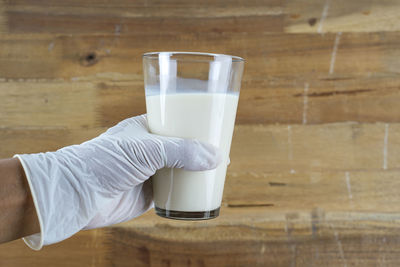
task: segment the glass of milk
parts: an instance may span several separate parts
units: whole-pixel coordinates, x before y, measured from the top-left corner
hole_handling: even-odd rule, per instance
[[[239,57],[220,54],[185,52],[155,52],[143,54],[144,77],[148,125],[151,132],[159,135],[195,139],[212,144],[218,148],[224,157],[221,163],[216,169],[207,171],[186,171],[181,169],[165,168],[160,170],[152,177],[155,211],[160,216],[173,219],[192,220],[199,220],[215,218],[219,215],[230,149],[239,97],[240,85],[245,61]]]

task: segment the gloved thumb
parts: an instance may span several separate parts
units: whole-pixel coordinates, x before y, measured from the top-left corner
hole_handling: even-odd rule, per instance
[[[165,160],[165,167],[172,168],[183,168],[184,170],[195,171],[202,171],[214,169],[220,164],[222,160],[222,156],[218,148],[210,144],[202,142],[196,140],[176,138],[164,138],[163,142],[164,146],[166,159]]]

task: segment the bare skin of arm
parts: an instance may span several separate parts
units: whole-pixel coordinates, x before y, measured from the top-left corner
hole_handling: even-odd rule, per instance
[[[4,159],[0,160],[0,243],[8,242],[26,236],[40,232],[39,224],[29,187],[23,168],[20,162],[16,157],[11,159]]]

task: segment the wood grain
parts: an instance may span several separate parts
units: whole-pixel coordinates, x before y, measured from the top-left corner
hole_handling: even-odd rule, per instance
[[[34,267],[47,266],[73,267],[90,266],[110,266],[110,262],[107,257],[110,253],[111,249],[106,240],[107,238],[107,232],[103,230],[94,230],[90,231],[83,231],[72,238],[61,243],[46,247],[40,252],[34,251],[27,247],[21,239],[10,243],[0,245],[0,267],[15,266],[30,266]]]
[[[100,230],[84,231],[61,243],[47,247],[41,252],[30,251],[20,240],[0,247],[0,266],[24,266],[29,258],[29,266],[53,265],[56,261],[58,266],[118,266],[292,266],[340,266],[344,265],[375,266],[383,265],[394,266],[399,265],[399,243],[398,228],[399,216],[395,214],[379,213],[371,214],[352,212],[331,212],[318,208],[307,210],[279,211],[261,207],[254,207],[245,209],[223,208],[221,216],[217,219],[205,222],[193,222],[171,221],[157,217],[152,211],[135,220]],[[10,249],[16,252],[10,254]]]
[[[160,218],[151,211],[132,221],[99,230],[83,231],[65,241],[36,252],[29,250],[20,240],[0,246],[0,266],[309,266],[400,266],[399,234],[400,116],[400,75],[399,1],[395,0],[346,1],[342,0],[230,0],[205,1],[171,0],[108,1],[96,0],[37,0],[0,0],[0,157],[9,157],[17,153],[31,153],[55,150],[66,145],[77,144],[96,136],[121,120],[145,112],[141,54],[150,51],[199,51],[231,54],[245,57],[246,63],[231,155],[220,217],[214,220],[198,222],[173,221]]]
[[[400,24],[396,23],[399,19],[398,11],[400,10],[400,3],[395,0],[378,0],[364,1],[360,0],[354,1],[337,0],[333,1],[328,0],[322,1],[317,1],[298,0],[294,1],[288,1],[285,7],[285,13],[290,13],[285,20],[285,31],[293,33],[296,32],[311,32],[315,33],[336,32],[365,32],[388,31],[398,31],[400,28]]]
[[[145,113],[145,106],[144,89],[132,90],[136,83],[123,84],[123,82],[115,85],[109,83],[107,84],[98,79],[97,83],[83,82],[76,83],[58,82],[29,82],[29,80],[24,82],[12,82],[0,83],[0,124],[10,127],[59,127],[89,129],[101,126],[111,126],[128,117]]]
[[[115,1],[106,3],[102,1],[88,1],[82,2],[71,0],[61,2],[57,1],[24,1],[4,1],[3,5],[5,25],[3,31],[14,33],[51,33],[80,34],[85,33],[96,34],[100,33],[107,34],[127,34],[150,31],[183,33],[187,31],[208,32],[287,32],[291,33],[359,32],[390,31],[398,31],[400,26],[396,22],[399,18],[398,13],[400,6],[396,0],[374,0],[366,2],[362,0],[358,0],[349,2],[344,0],[337,1],[301,0],[283,1],[279,0],[269,1],[207,1],[196,2],[173,1],[168,4],[158,1]]]
[[[254,170],[265,172],[273,172],[277,170],[284,170],[288,172],[305,171],[327,171],[334,170],[338,171],[357,170],[377,170],[383,168],[383,157],[385,126],[381,124],[362,125],[351,123],[317,126],[250,126],[236,127],[231,152],[232,163],[230,169],[237,172]],[[386,146],[393,148],[390,153],[397,153],[397,149],[390,144]]]
[[[141,1],[137,2],[125,1],[107,2],[93,1],[89,4],[75,1],[68,1],[64,2],[54,1],[50,3],[46,1],[38,1],[34,3],[27,1],[5,2],[4,7],[9,33],[62,33],[66,34],[99,33],[117,34],[115,35],[155,31],[179,33],[192,32],[227,32],[231,31],[240,32],[244,31],[249,32],[267,31],[272,32],[283,32],[283,19],[281,1],[277,0],[271,1],[241,1],[231,1],[232,9],[226,9],[223,1],[206,1],[198,3],[191,1],[187,3],[183,1],[173,1],[166,4],[156,1]]]
[[[234,172],[228,172],[224,196],[223,205],[234,208],[238,210],[253,207],[266,207],[269,211],[296,210],[306,209],[310,207],[317,207],[327,211],[344,212],[360,212],[372,214],[378,210],[383,213],[399,213],[400,209],[397,204],[399,200],[398,191],[400,184],[398,180],[399,171],[391,171],[387,172],[379,171],[351,171],[347,172],[307,172],[285,173],[269,173],[247,172],[238,174]]]
[[[264,208],[250,208],[244,211],[222,209],[225,215],[211,223],[201,223],[197,225],[183,222],[163,223],[158,219],[154,219],[152,214],[146,215],[131,224],[135,229],[127,236],[125,229],[129,227],[125,225],[123,229],[115,231],[116,239],[121,245],[115,253],[118,265],[127,266],[128,258],[117,257],[119,251],[143,251],[147,248],[146,259],[137,265],[162,266],[166,264],[188,266],[192,263],[196,266],[295,266],[326,265],[331,266],[359,264],[366,266],[375,266],[384,262],[389,265],[396,264],[397,258],[393,255],[388,255],[383,251],[397,249],[398,240],[389,234],[385,230],[392,233],[394,224],[381,224],[381,220],[375,223],[373,218],[360,214],[354,216],[349,224],[340,222],[341,216],[348,217],[346,213],[327,213],[320,209],[315,209],[304,212],[269,212]],[[156,224],[141,227],[137,224],[148,223],[147,216]],[[361,243],[369,249],[365,249],[360,253],[355,250]],[[362,237],[354,234],[354,230],[363,232]],[[242,222],[232,226],[232,220]],[[188,235],[187,232],[196,232],[196,235]],[[355,254],[363,255],[360,260]],[[130,253],[121,253],[122,257]],[[169,253],[165,255],[165,248]],[[369,223],[363,221],[368,219]]]
[[[83,94],[92,94],[86,108],[93,108],[91,113],[102,121],[101,116],[105,116],[102,126],[110,126],[124,116],[115,115],[115,120],[105,115],[114,116],[117,112],[103,112],[98,103],[105,100],[96,94],[104,89],[124,102],[118,112],[130,115],[144,112],[141,54],[147,50],[186,50],[187,44],[195,42],[199,50],[212,50],[245,56],[248,61],[243,82],[241,98],[238,114],[238,123],[309,123],[313,124],[343,121],[374,122],[399,122],[400,111],[397,107],[400,80],[397,73],[398,66],[398,33],[352,34],[341,34],[333,62],[332,55],[335,46],[336,34],[317,35],[301,34],[297,35],[277,34],[267,34],[256,35],[231,34],[232,40],[221,39],[221,34],[193,35],[183,35],[180,47],[168,34],[117,37],[109,36],[50,37],[46,36],[31,37],[12,35],[0,40],[0,67],[3,77],[0,86],[4,88],[2,93],[4,97],[0,101],[8,101],[5,95],[18,90],[24,92],[25,87],[33,88],[42,86],[50,89],[59,86],[63,88],[71,87],[77,90],[88,90]],[[132,113],[129,109],[128,99],[134,96],[138,101],[132,103]],[[84,124],[92,125],[94,121],[88,121]],[[267,44],[257,49],[260,43]],[[23,103],[14,96],[14,101]],[[76,118],[80,114],[73,114],[72,118]],[[87,84],[75,84],[78,82],[87,82]],[[306,85],[309,90],[305,94]],[[81,112],[77,109],[71,112]],[[57,93],[57,89],[51,91]]]
[[[65,146],[81,143],[97,136],[106,130],[105,128],[101,128],[71,131],[63,127],[45,127],[42,126],[38,127],[17,127],[9,128],[3,127],[0,130],[0,137],[1,143],[0,158],[6,158],[11,157],[15,154],[34,153],[53,151]]]
[[[231,164],[229,168],[233,175],[267,175],[276,173],[317,172],[330,172],[398,170],[400,166],[399,161],[400,142],[398,136],[399,124],[391,124],[386,132],[386,124],[334,123],[336,124],[312,125],[295,125],[291,126],[281,125],[237,125],[235,129],[231,151]],[[30,153],[57,149],[67,145],[79,143],[94,137],[106,130],[106,128],[80,129],[71,129],[62,126],[50,127],[43,125],[27,127],[13,127],[0,129],[0,136],[4,143],[0,152],[0,157],[8,157],[16,153]],[[389,137],[385,144],[386,133]]]
[[[295,79],[302,80],[317,78],[344,79],[388,75],[396,75],[399,64],[394,58],[400,53],[397,48],[399,36],[398,32],[376,33],[343,33],[337,45],[334,68],[331,72],[332,53],[335,46],[337,34],[327,34],[323,35],[309,34],[228,33],[187,33],[176,36],[172,33],[156,33],[148,32],[135,35],[123,35],[119,36],[111,35],[56,36],[48,35],[6,35],[0,41],[1,53],[2,78],[42,78],[55,79],[59,78],[70,79],[74,77],[89,76],[98,73],[114,73],[134,75],[142,75],[141,56],[143,52],[166,50],[173,51],[185,49],[191,51],[213,51],[241,56],[248,60],[244,80],[251,78],[257,80],[284,78],[291,81]],[[90,54],[94,54],[93,58],[86,58]],[[195,48],[191,47],[193,43],[197,44]]]
[[[400,170],[398,162],[400,145],[395,136],[400,125],[391,125],[389,132],[390,139],[386,145],[389,149],[386,156],[388,164],[384,167],[384,145],[385,125],[379,124],[366,125],[350,124],[334,124],[323,126],[293,126],[289,134],[287,126],[237,126],[232,144],[231,159],[232,163],[229,167],[223,201],[224,205],[230,207],[265,206],[272,210],[299,209],[317,206],[326,210],[333,211],[383,212],[399,212],[397,204],[400,199],[398,192],[400,182],[397,178]],[[33,128],[0,129],[0,137],[3,143],[0,157],[9,157],[16,153],[30,153],[55,150],[64,146],[79,143],[94,137],[106,129],[102,128],[87,130],[68,130],[64,128]],[[371,136],[376,137],[374,142]]]
[[[400,79],[390,76],[360,79],[328,80],[316,80],[312,83],[308,83],[308,92],[304,94],[306,83],[288,83],[282,80],[256,81],[245,81],[241,93],[237,118],[237,124],[263,123],[268,124],[280,123],[287,124],[316,124],[342,121],[365,122],[398,122],[400,117],[400,111],[397,107],[400,96],[397,88],[400,84]],[[125,118],[146,112],[144,97],[143,81],[133,75],[118,75],[114,73],[101,73],[96,75],[78,78],[72,81],[65,80],[19,79],[9,79],[0,83],[0,123],[11,127],[26,126],[60,126],[73,128],[110,127]]]
[[[47,15],[43,16],[43,13],[27,14],[24,12],[7,12],[9,19],[9,33],[62,33],[66,34],[73,33],[114,33],[118,35],[121,33],[132,33],[153,31],[156,29],[162,32],[184,33],[189,32],[228,32],[233,30],[237,32],[257,32],[263,30],[270,32],[282,31],[283,25],[283,17],[274,15],[241,17],[240,21],[233,17],[206,18],[207,20],[195,18],[171,18],[170,19],[149,17],[131,18],[108,17],[105,21],[104,16],[60,15]],[[66,24],[65,21],[71,22]],[[81,25],[85,25],[84,29]],[[68,25],[68,27],[63,26]]]

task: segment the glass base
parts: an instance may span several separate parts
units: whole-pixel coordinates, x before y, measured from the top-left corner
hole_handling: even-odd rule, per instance
[[[206,220],[215,218],[219,216],[219,214],[220,208],[215,209],[210,211],[205,211],[193,212],[181,211],[167,210],[156,207],[155,208],[156,214],[161,217],[172,219],[181,220]]]

